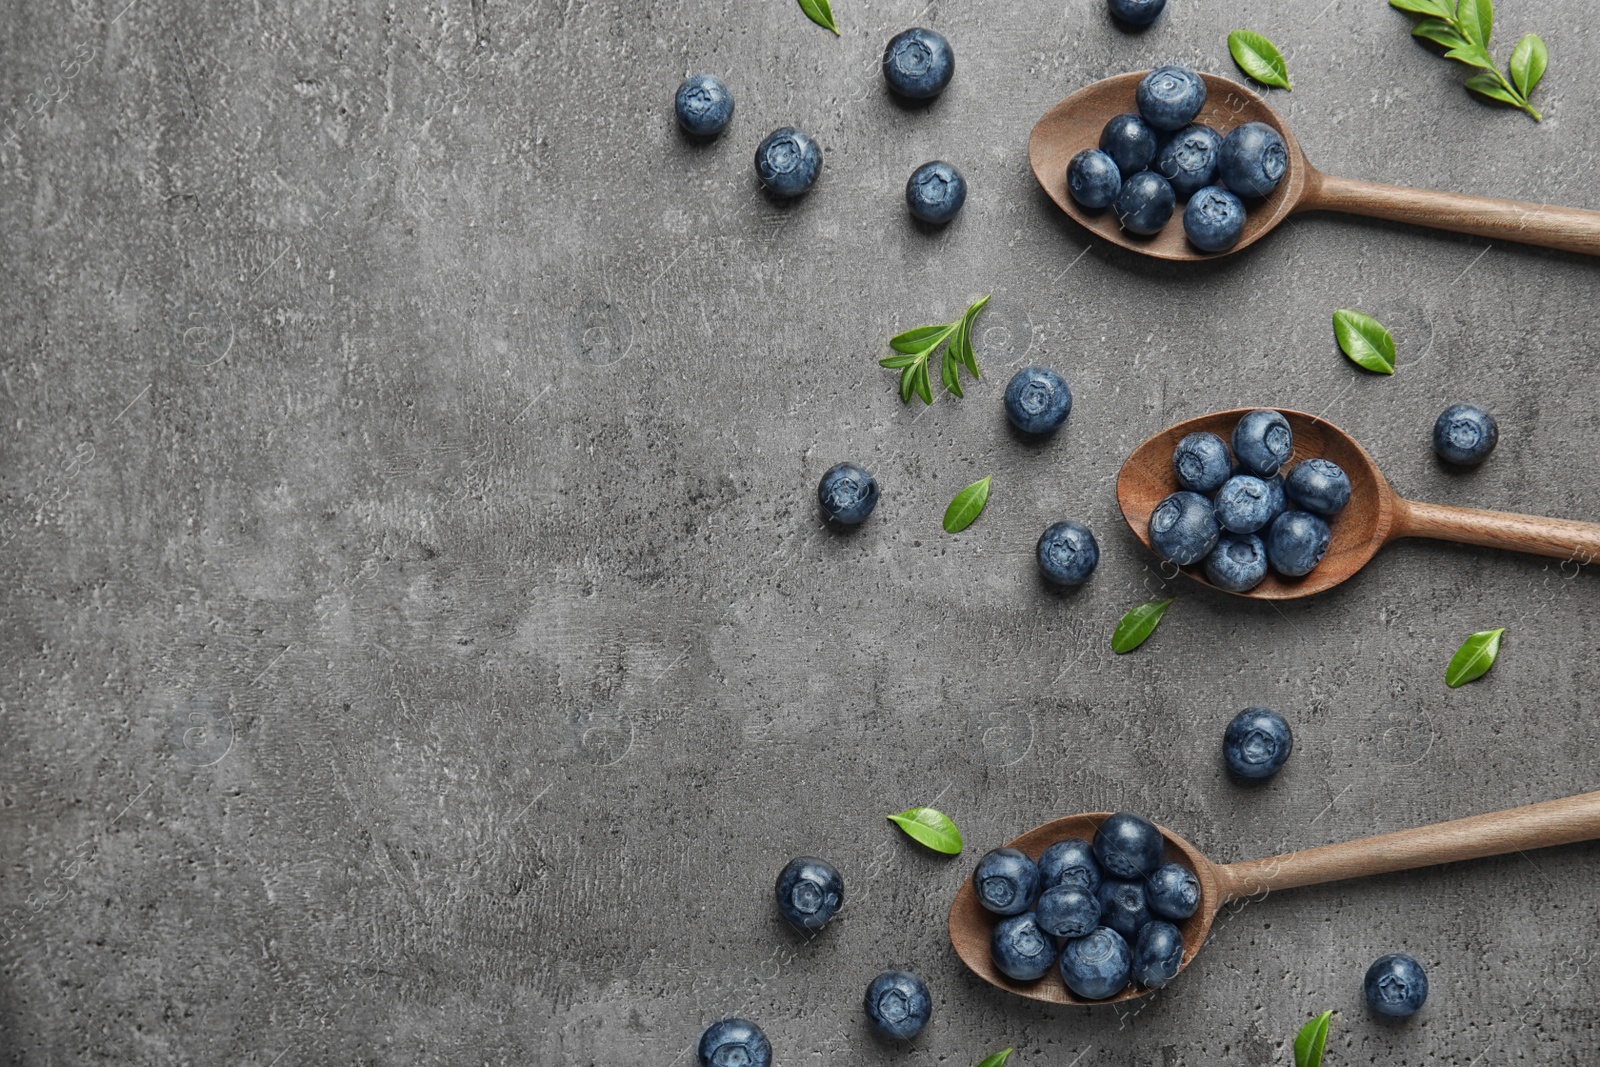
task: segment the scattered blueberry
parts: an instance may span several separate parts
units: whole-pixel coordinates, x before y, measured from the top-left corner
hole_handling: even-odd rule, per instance
[[[1224,530],[1236,534],[1251,534],[1266,526],[1272,517],[1272,493],[1263,480],[1251,475],[1236,475],[1228,480],[1217,493],[1214,499],[1217,521]]]
[[[874,477],[863,468],[853,463],[843,462],[832,467],[823,475],[818,487],[818,499],[824,513],[829,519],[845,525],[857,525],[871,515],[878,501],[879,489]]]
[[[1451,406],[1439,415],[1433,431],[1433,445],[1438,456],[1445,461],[1457,465],[1475,465],[1481,463],[1495,448],[1498,438],[1497,422],[1491,414],[1476,406],[1462,403]]]
[[[1366,973],[1363,984],[1364,996],[1370,1008],[1381,1015],[1393,1018],[1406,1018],[1416,1013],[1425,1003],[1428,992],[1428,981],[1425,971],[1415,959],[1405,954],[1390,954],[1382,957],[1373,963]]]
[[[1271,518],[1274,520],[1289,508],[1284,487],[1284,478],[1280,475],[1275,475],[1269,478],[1263,479],[1271,494]]]
[[[1155,158],[1157,147],[1156,133],[1136,113],[1123,113],[1112,118],[1102,130],[1099,146],[1117,165],[1124,179],[1147,168]]]
[[[1287,146],[1278,131],[1265,123],[1249,122],[1234,128],[1224,137],[1219,153],[1219,176],[1228,189],[1243,198],[1263,197],[1273,192],[1286,172],[1288,164]]]
[[[801,131],[792,127],[783,127],[772,132],[760,143],[755,155],[755,166],[761,181],[774,195],[793,198],[804,193],[816,182],[821,166],[821,152],[813,139]]]
[[[986,854],[979,862],[973,876],[973,883],[981,904],[993,913],[1009,916],[1027,912],[1032,906],[1039,890],[1039,871],[1036,863],[1020,850],[1010,848],[997,848]]]
[[[1230,771],[1236,777],[1249,781],[1265,780],[1277,774],[1292,753],[1293,742],[1292,733],[1286,720],[1276,712],[1266,708],[1247,708],[1234,717],[1225,729],[1223,744],[1224,757]]]
[[[1193,915],[1198,906],[1200,898],[1199,882],[1193,872],[1181,864],[1168,862],[1163,864],[1147,877],[1145,884],[1147,904],[1155,915],[1171,920],[1180,921]]]
[[[1174,449],[1173,464],[1179,484],[1185,489],[1195,492],[1209,494],[1221,488],[1231,474],[1232,458],[1225,442],[1217,435],[1207,432],[1195,432],[1185,436]]]
[[[1109,10],[1114,17],[1131,26],[1142,27],[1151,24],[1160,15],[1166,4],[1166,0],[1108,0]]]
[[[1139,113],[1146,123],[1158,131],[1171,132],[1180,130],[1192,123],[1205,103],[1207,93],[1204,81],[1191,70],[1176,66],[1165,66],[1152,71],[1140,83],[1136,91],[1136,101]]]
[[[1242,593],[1254,588],[1265,577],[1268,567],[1268,557],[1264,541],[1256,534],[1228,534],[1222,535],[1205,562],[1205,572],[1208,580],[1217,587],[1230,592]]]
[[[800,929],[809,930],[821,929],[836,915],[844,900],[844,883],[839,871],[826,861],[812,857],[797,857],[785,866],[779,874],[775,887],[775,894],[780,911],[791,924]]]
[[[1042,435],[1054,432],[1068,419],[1072,404],[1072,394],[1068,384],[1056,371],[1036,366],[1021,368],[1010,380],[1005,391],[1004,404],[1007,418],[1019,430],[1027,434]]]
[[[965,180],[954,167],[944,161],[932,161],[924,164],[913,172],[906,185],[905,196],[911,215],[922,221],[935,224],[947,223],[959,212],[966,199],[967,189]]]
[[[1216,545],[1220,532],[1211,501],[1196,492],[1182,491],[1168,496],[1152,512],[1149,522],[1149,533],[1152,545],[1161,556],[1181,566],[1197,563],[1206,558]]]
[[[1145,170],[1131,175],[1125,180],[1113,206],[1123,230],[1146,236],[1159,232],[1171,218],[1175,208],[1176,198],[1171,185],[1164,177],[1152,171]]]
[[[1055,944],[1051,937],[1041,929],[1034,913],[1029,912],[1003,919],[994,926],[991,938],[991,957],[997,968],[1008,977],[1017,981],[1030,981],[1043,977],[1055,963],[1057,954]]]
[[[1132,952],[1132,975],[1135,981],[1149,988],[1161,988],[1170,982],[1180,970],[1184,949],[1181,932],[1173,924],[1160,920],[1152,920],[1139,931]]]
[[[1063,884],[1049,887],[1039,897],[1034,915],[1039,928],[1051,936],[1069,938],[1085,936],[1100,924],[1102,910],[1097,893],[1070,885]]]
[[[729,1018],[711,1024],[704,1032],[698,1046],[698,1067],[770,1067],[772,1060],[770,1043],[761,1029],[749,1021],[739,1018]]]
[[[1037,544],[1037,558],[1041,572],[1051,581],[1063,586],[1076,586],[1086,581],[1096,568],[1098,561],[1098,546],[1093,534],[1085,527],[1075,522],[1064,521],[1052,525],[1043,532]]]
[[[1240,240],[1247,218],[1247,214],[1241,199],[1221,186],[1211,185],[1197,191],[1189,200],[1184,212],[1183,219],[1186,236],[1195,247],[1206,252],[1221,252],[1233,247]]]
[[[1256,409],[1246,414],[1236,426],[1232,436],[1233,452],[1246,472],[1264,478],[1274,475],[1290,457],[1293,443],[1292,432],[1287,419],[1279,412],[1269,409]]]
[[[954,55],[949,40],[936,32],[921,28],[910,28],[893,37],[886,46],[882,62],[883,73],[891,89],[901,96],[913,99],[925,99],[938,96],[947,86],[954,72]]]
[[[1072,886],[1092,893],[1097,890],[1101,880],[1101,874],[1090,843],[1082,839],[1074,838],[1059,841],[1046,848],[1038,860],[1042,887],[1049,888],[1060,886]]]
[[[1180,130],[1159,149],[1155,167],[1172,185],[1178,199],[1188,199],[1203,188],[1215,184],[1217,163],[1222,137],[1215,129],[1202,124],[1195,124]]]
[[[1134,880],[1153,871],[1162,863],[1166,840],[1152,822],[1138,815],[1120,812],[1107,817],[1097,830],[1093,842],[1094,855],[1103,871],[1116,878]]]
[[[869,986],[864,998],[864,1009],[874,1028],[885,1037],[898,1040],[907,1040],[916,1036],[928,1022],[931,1015],[931,998],[926,984],[914,974],[902,971],[887,971],[876,977]]]
[[[1321,458],[1311,458],[1303,461],[1294,466],[1284,480],[1283,488],[1287,499],[1294,502],[1301,509],[1327,518],[1338,514],[1348,503],[1352,490],[1349,478],[1341,467],[1329,460]]]
[[[1067,183],[1070,194],[1079,205],[1089,211],[1100,211],[1111,205],[1120,191],[1122,182],[1121,171],[1113,158],[1101,149],[1085,149],[1074,156],[1067,167]]]
[[[1067,941],[1060,955],[1059,968],[1064,983],[1078,997],[1090,1000],[1104,999],[1113,996],[1127,986],[1131,973],[1131,953],[1125,939],[1114,930],[1101,926],[1084,937]]]
[[[1101,909],[1100,924],[1114,930],[1131,942],[1136,937],[1138,932],[1151,918],[1144,887],[1141,882],[1106,879],[1100,886],[1097,896]]]
[[[1265,539],[1269,561],[1272,567],[1284,576],[1297,577],[1310,573],[1321,561],[1329,545],[1331,532],[1327,522],[1320,517],[1304,511],[1288,510],[1274,520]]]
[[[712,74],[691,75],[682,82],[675,95],[675,110],[678,122],[685,131],[694,136],[709,137],[719,134],[730,123],[734,110],[734,100],[726,85]]]

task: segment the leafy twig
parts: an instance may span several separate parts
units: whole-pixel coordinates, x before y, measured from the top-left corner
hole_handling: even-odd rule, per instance
[[[895,336],[888,342],[897,354],[880,360],[882,367],[901,370],[900,395],[903,403],[909,403],[914,392],[928,405],[934,403],[928,367],[929,359],[945,342],[949,342],[941,359],[941,380],[948,391],[959,397],[964,396],[960,380],[960,369],[964,366],[974,379],[981,377],[972,343],[971,335],[975,319],[991,298],[987,294],[971,305],[956,323],[918,327]]]
[[[1389,0],[1392,7],[1423,18],[1412,28],[1413,35],[1441,45],[1446,49],[1445,56],[1479,70],[1465,81],[1465,87],[1482,96],[1520,109],[1537,121],[1543,120],[1540,112],[1531,105],[1529,97],[1542,78],[1550,60],[1543,40],[1534,34],[1525,35],[1513,49],[1508,69],[1509,79],[1498,70],[1488,50],[1493,21],[1493,0],[1456,0],[1453,11],[1451,0]]]

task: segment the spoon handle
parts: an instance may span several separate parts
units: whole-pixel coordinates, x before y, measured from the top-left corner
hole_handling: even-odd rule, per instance
[[[1272,857],[1219,867],[1223,894],[1228,901],[1271,891],[1534,849],[1600,838],[1600,791]]]
[[[1358,181],[1318,173],[1307,185],[1305,195],[1296,210],[1330,210],[1541,246],[1590,255],[1600,255],[1600,212]]]
[[[1393,537],[1420,537],[1523,552],[1587,564],[1600,559],[1600,525],[1575,521],[1397,500]]]

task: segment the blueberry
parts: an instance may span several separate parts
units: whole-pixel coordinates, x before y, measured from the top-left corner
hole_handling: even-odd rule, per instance
[[[1166,4],[1166,0],[1108,0],[1108,6],[1112,15],[1128,25],[1140,27],[1149,25],[1160,15]]]
[[[1246,414],[1235,427],[1232,436],[1233,452],[1246,472],[1265,479],[1277,473],[1282,464],[1288,461],[1292,452],[1293,441],[1291,429],[1287,420],[1281,413],[1270,409],[1256,409]]]
[[[698,1046],[698,1067],[770,1067],[772,1060],[770,1043],[761,1029],[753,1023],[739,1018],[729,1018],[711,1024],[704,1032]]]
[[[905,191],[905,199],[912,215],[919,220],[932,224],[948,223],[960,210],[966,200],[967,188],[965,180],[954,167],[944,161],[931,161],[917,168],[908,180]]]
[[[864,998],[864,1009],[874,1028],[885,1037],[898,1040],[907,1040],[916,1036],[928,1022],[931,1015],[931,998],[926,984],[914,974],[902,971],[887,971],[877,976],[869,986]]]
[[[1101,880],[1101,873],[1089,842],[1082,839],[1075,838],[1059,841],[1046,848],[1038,860],[1042,886],[1047,889],[1058,886],[1069,886],[1085,890],[1091,893],[1097,890]]]
[[[1007,916],[1016,915],[1031,909],[1039,889],[1039,870],[1034,861],[1021,851],[1011,848],[996,848],[981,858],[974,872],[973,883],[981,904],[991,912]]]
[[[1175,208],[1176,198],[1170,183],[1156,172],[1145,170],[1132,175],[1126,179],[1112,207],[1123,229],[1136,234],[1147,235],[1159,232],[1171,218]]]
[[[1094,854],[1102,870],[1112,877],[1129,880],[1138,879],[1154,870],[1163,860],[1165,840],[1153,823],[1136,814],[1119,812],[1108,817],[1097,830],[1093,842]]]
[[[1129,176],[1148,167],[1155,158],[1157,147],[1156,133],[1135,113],[1123,113],[1112,118],[1102,130],[1099,146],[1117,165],[1124,180]]]
[[[1271,494],[1271,518],[1268,523],[1289,509],[1284,486],[1284,479],[1280,474],[1262,480]]]
[[[792,127],[783,127],[772,132],[760,144],[755,155],[755,166],[761,182],[776,196],[793,198],[804,193],[816,182],[821,166],[821,152],[813,139],[801,131]]]
[[[1217,160],[1222,138],[1212,127],[1197,123],[1179,131],[1159,149],[1154,168],[1168,179],[1179,199],[1188,199],[1203,188],[1214,184],[1217,170]]]
[[[1352,490],[1349,478],[1341,467],[1327,459],[1315,458],[1303,461],[1292,468],[1284,481],[1285,496],[1303,510],[1326,517],[1337,515],[1348,503]]]
[[[1174,449],[1173,464],[1178,482],[1184,489],[1205,494],[1215,493],[1231,475],[1232,459],[1227,446],[1219,436],[1208,432],[1195,432],[1185,436]]]
[[[1263,197],[1273,192],[1286,172],[1288,164],[1288,153],[1283,137],[1272,127],[1262,122],[1250,122],[1236,127],[1225,136],[1220,149],[1218,172],[1223,184],[1237,195],[1244,198]]]
[[[1074,586],[1081,584],[1090,577],[1098,563],[1098,546],[1093,534],[1085,527],[1075,522],[1064,521],[1049,526],[1041,535],[1036,548],[1037,559],[1041,571],[1047,579],[1059,585]]]
[[[1405,954],[1388,954],[1375,961],[1367,971],[1363,983],[1363,992],[1370,1009],[1382,1015],[1393,1018],[1406,1018],[1416,1013],[1425,1003],[1428,992],[1428,981],[1425,971],[1415,959]]]
[[[1152,546],[1163,557],[1182,567],[1202,561],[1216,545],[1220,532],[1211,501],[1196,492],[1182,491],[1168,496],[1152,512],[1149,522],[1149,532]]]
[[[1085,149],[1076,154],[1069,163],[1067,170],[1067,184],[1070,194],[1079,205],[1090,211],[1100,211],[1111,205],[1120,191],[1122,180],[1121,171],[1110,155],[1099,149]]]
[[[901,96],[913,99],[925,99],[938,96],[949,83],[954,71],[954,54],[949,41],[938,33],[922,28],[910,28],[893,37],[886,46],[882,62],[883,73],[891,89]]]
[[[1097,893],[1069,885],[1057,885],[1047,889],[1040,895],[1034,915],[1040,929],[1055,937],[1075,938],[1087,935],[1100,923],[1102,910]]]
[[[1433,433],[1433,445],[1438,457],[1449,463],[1459,465],[1476,465],[1486,459],[1496,446],[1498,438],[1497,422],[1491,414],[1473,405],[1463,403],[1450,406],[1438,416]]]
[[[1224,757],[1230,772],[1238,778],[1248,781],[1267,780],[1277,774],[1292,753],[1293,743],[1292,733],[1286,720],[1276,712],[1266,708],[1247,708],[1234,717],[1225,729],[1223,744]]]
[[[1230,592],[1241,593],[1251,590],[1265,578],[1268,567],[1268,557],[1264,541],[1255,534],[1235,534],[1227,533],[1219,538],[1216,546],[1205,561],[1205,572],[1208,580],[1217,587]]]
[[[1148,923],[1138,933],[1132,952],[1132,977],[1147,988],[1162,988],[1177,975],[1181,965],[1184,949],[1183,937],[1175,925],[1158,919]]]
[[[1247,474],[1232,476],[1215,495],[1214,504],[1218,524],[1227,532],[1238,534],[1256,533],[1271,520],[1272,493],[1262,479]]]
[[[1091,1000],[1103,999],[1114,996],[1127,986],[1131,973],[1131,953],[1125,939],[1113,929],[1102,926],[1083,937],[1067,941],[1060,954],[1059,969],[1064,983],[1078,997]]]
[[[1057,953],[1055,942],[1040,927],[1033,912],[1004,918],[995,925],[991,938],[991,957],[997,968],[1008,977],[1017,981],[1030,981],[1043,977],[1055,963]]]
[[[1152,918],[1142,882],[1107,879],[1101,885],[1097,893],[1097,898],[1101,908],[1101,925],[1111,928],[1131,942],[1136,937],[1138,932]]]
[[[1024,433],[1042,435],[1054,432],[1067,420],[1072,404],[1072,394],[1068,383],[1053,370],[1036,366],[1028,366],[1016,372],[1007,385],[1004,402],[1006,415],[1013,426]]]
[[[849,462],[841,462],[832,467],[823,475],[818,487],[818,497],[822,510],[827,518],[845,525],[857,525],[871,515],[878,501],[879,489],[874,477],[861,466]]]
[[[1331,532],[1327,522],[1320,517],[1303,511],[1288,510],[1272,522],[1265,540],[1268,558],[1272,567],[1286,577],[1297,577],[1309,574],[1321,561],[1329,545]]]
[[[821,929],[836,915],[844,901],[844,883],[839,871],[826,861],[812,857],[799,857],[790,861],[780,872],[775,887],[775,894],[780,911],[791,924],[800,929],[809,930]]]
[[[1204,104],[1207,93],[1204,81],[1194,71],[1178,66],[1166,66],[1151,71],[1140,83],[1136,91],[1136,101],[1139,113],[1149,126],[1159,131],[1172,132],[1180,130],[1192,123]]]
[[[1156,915],[1170,920],[1179,921],[1191,917],[1197,909],[1200,898],[1199,882],[1193,872],[1181,864],[1168,862],[1163,864],[1148,876],[1145,882],[1146,897],[1149,908]]]
[[[710,137],[718,134],[730,123],[734,110],[734,100],[729,90],[721,80],[710,74],[699,74],[685,78],[675,94],[675,110],[678,121],[683,130],[695,136]]]
[[[1247,213],[1241,200],[1227,189],[1213,185],[1199,190],[1190,199],[1184,211],[1183,220],[1186,235],[1194,246],[1204,252],[1221,252],[1233,247],[1240,240],[1247,217]]]

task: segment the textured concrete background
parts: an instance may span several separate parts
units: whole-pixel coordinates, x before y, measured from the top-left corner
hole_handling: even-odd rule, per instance
[[[9,125],[1,155],[4,665],[0,686],[0,1043],[13,1064],[685,1064],[704,1024],[740,1012],[767,1028],[781,1063],[969,1063],[1009,1043],[1023,1064],[1282,1064],[1305,1017],[1337,1008],[1329,1064],[1580,1063],[1598,1047],[1596,845],[1278,894],[1226,917],[1194,969],[1136,1014],[1032,1005],[968,977],[942,934],[947,901],[980,852],[1051,816],[1131,807],[1181,831],[1220,861],[1247,858],[1596,788],[1597,577],[1532,557],[1416,543],[1390,548],[1359,578],[1311,603],[1256,607],[1163,579],[1120,523],[1111,484],[1130,446],[1166,423],[1222,407],[1274,403],[1326,413],[1369,447],[1400,491],[1418,498],[1600,520],[1593,330],[1596,264],[1574,257],[1332,216],[1299,218],[1249,253],[1199,271],[1143,261],[1090,240],[1048,204],[1025,165],[1026,133],[1043,110],[1090,79],[1171,59],[1230,74],[1225,31],[1249,25],[1286,49],[1296,90],[1272,95],[1318,166],[1349,176],[1600,208],[1600,33],[1582,0],[1503,0],[1495,52],[1536,29],[1551,47],[1542,123],[1477,102],[1380,0],[1178,0],[1150,33],[1116,30],[1099,0],[837,1],[842,39],[809,24],[791,0],[480,0],[457,4],[79,0],[6,6],[0,60]],[[977,343],[986,376],[961,400],[903,408],[877,360],[891,331],[946,318],[993,292]],[[1218,767],[1221,726],[1249,702],[1281,708],[1298,732],[1294,761],[1268,789],[1236,789]],[[797,852],[831,857],[850,886],[843,917],[809,945],[782,927],[769,898],[775,871]],[[954,84],[930,107],[892,103],[875,66],[886,38],[915,23],[947,33],[959,56]],[[891,965],[917,969],[935,990],[935,1022],[906,1050],[870,1039],[858,1003],[868,979]],[[1025,359],[1063,370],[1078,399],[1066,432],[1039,446],[1006,431],[999,393]],[[783,207],[758,192],[749,159],[764,132],[789,122],[819,137],[827,163],[812,195]],[[1066,516],[1090,523],[1104,548],[1093,582],[1066,596],[1041,587],[1031,555],[1040,528]],[[1392,949],[1424,961],[1435,991],[1408,1026],[1378,1024],[1359,1003],[1365,965]],[[1446,473],[1427,446],[1433,415],[1460,399],[1497,412],[1502,444],[1481,471]],[[853,535],[821,528],[812,497],[819,474],[843,457],[868,464],[884,487],[878,514]],[[705,68],[729,81],[739,110],[720,142],[693,147],[672,126],[670,95],[683,74]],[[910,223],[900,193],[913,166],[938,156],[958,164],[973,189],[963,216],[940,233]],[[1367,377],[1336,352],[1329,313],[1363,307],[1397,332],[1400,373]],[[948,861],[907,842],[882,815],[927,802],[960,822],[968,852]],[[1442,669],[1465,634],[1507,626],[1503,659],[1481,683],[1447,691]],[[1131,604],[1168,592],[1182,596],[1148,646],[1114,658],[1108,633]],[[949,496],[993,473],[989,511],[959,537],[938,530]]]

